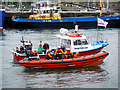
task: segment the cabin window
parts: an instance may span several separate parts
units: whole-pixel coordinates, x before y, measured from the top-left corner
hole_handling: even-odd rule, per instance
[[[45,10],[44,9],[43,14],[49,14],[51,12],[49,10]]]
[[[70,48],[71,42],[71,40],[63,39],[61,42],[61,46],[62,44],[67,45],[68,48]]]
[[[47,12],[43,11],[43,15],[44,14]]]
[[[54,13],[58,13],[58,10],[54,10]]]
[[[48,9],[47,11],[46,9],[46,13],[49,13]]]
[[[80,40],[76,40],[73,42],[75,46],[76,45],[87,45],[88,43],[86,39],[82,39]]]
[[[57,7],[57,9],[60,9],[60,7]]]

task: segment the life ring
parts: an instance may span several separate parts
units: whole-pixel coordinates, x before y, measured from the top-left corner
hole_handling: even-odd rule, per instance
[[[35,19],[33,16],[31,19]]]
[[[16,17],[13,15],[12,18],[13,19]]]

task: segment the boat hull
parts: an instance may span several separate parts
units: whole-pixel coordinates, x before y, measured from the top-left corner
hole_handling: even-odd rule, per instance
[[[100,64],[102,61],[103,63],[103,60],[110,54],[107,52],[101,52],[95,55],[86,56],[86,57],[83,56],[79,58],[70,59],[56,60],[40,60],[36,61],[38,60],[28,61],[23,61],[23,60],[19,62],[22,66],[26,67],[39,68],[61,68],[76,67],[83,67],[96,66]]]
[[[25,58],[27,58],[27,56],[19,56],[15,54],[13,56],[13,62],[17,64],[18,62],[19,64],[19,61]]]
[[[38,28],[42,29],[51,28],[73,28],[76,26],[74,25],[79,25],[79,28],[97,28],[97,17],[92,17],[90,18],[66,18],[59,20],[40,20],[24,19],[14,19],[13,22],[13,27],[16,28]],[[120,20],[120,16],[117,16],[113,17],[99,17],[102,19],[108,22],[107,28],[120,28],[120,22],[119,24]]]

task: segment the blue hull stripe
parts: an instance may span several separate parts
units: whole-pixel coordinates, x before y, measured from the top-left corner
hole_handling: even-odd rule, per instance
[[[42,23],[51,22],[55,23],[54,22],[60,23],[58,22],[64,22],[62,23],[67,22],[86,22],[97,21],[97,17],[84,17],[82,18],[63,18],[59,20],[47,20],[43,19],[45,20],[33,19],[25,19],[19,18],[13,19],[13,21],[18,22],[39,22]],[[120,16],[113,16],[111,17],[106,16],[102,17],[98,17],[104,20],[118,20],[119,19],[120,21]]]

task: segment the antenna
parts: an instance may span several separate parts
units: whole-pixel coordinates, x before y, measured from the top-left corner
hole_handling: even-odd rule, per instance
[[[75,31],[78,31],[78,26],[80,25],[75,25]]]
[[[78,31],[78,26],[80,25],[75,25],[75,33],[79,32]]]
[[[22,38],[21,43],[24,43],[24,39],[22,35]]]

